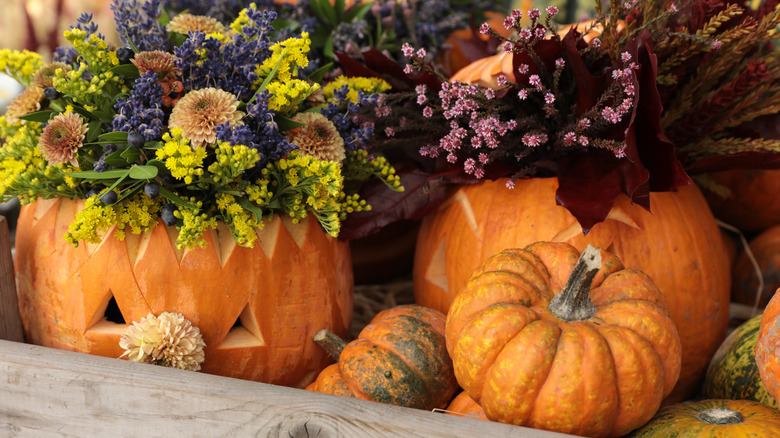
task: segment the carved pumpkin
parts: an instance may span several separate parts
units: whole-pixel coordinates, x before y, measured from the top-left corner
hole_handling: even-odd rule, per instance
[[[761,319],[755,354],[755,358],[761,379],[770,395],[776,399],[780,398],[780,295],[776,292],[766,307]]]
[[[731,193],[726,199],[705,190],[706,198],[715,216],[725,222],[747,232],[760,231],[775,225],[780,225],[780,199],[776,195],[780,190],[780,170],[746,169],[736,169],[707,174],[714,182],[730,189]]]
[[[46,200],[23,206],[16,234],[16,275],[26,340],[40,345],[118,358],[122,352],[118,343],[128,324],[152,313],[157,316],[164,311],[181,313],[201,330],[206,344],[204,372],[303,388],[331,359],[310,339],[322,326],[345,336],[351,320],[353,293],[351,263],[347,244],[325,234],[315,220],[308,220],[296,225],[277,217],[259,232],[260,239],[253,249],[237,246],[225,226],[204,235],[208,246],[187,251],[177,250],[174,244],[178,231],[160,223],[150,233],[135,235],[128,232],[124,241],[119,241],[110,230],[99,245],[82,242],[76,249],[65,241],[64,235],[82,203],[66,200]],[[106,315],[112,308],[122,313],[107,321]]]
[[[341,341],[325,332],[318,334],[318,342],[338,358],[338,362],[326,368],[307,389],[313,391],[427,410],[446,407],[458,388],[453,373],[452,364],[446,350],[444,338],[444,315],[440,312],[415,305],[403,305],[382,311],[362,330],[357,339],[345,345],[339,345]]]
[[[727,437],[731,438],[742,437],[769,438],[780,436],[780,412],[754,401],[744,400],[715,400],[682,403],[664,408],[645,426],[631,434],[626,438],[663,438],[677,436],[683,436],[687,438],[694,438]]]
[[[652,192],[650,198],[651,212],[631,203],[625,195],[618,197],[607,219],[597,225],[585,236],[575,218],[563,207],[556,205],[555,194],[558,185],[557,178],[536,178],[517,181],[515,190],[506,189],[504,180],[486,181],[460,188],[435,212],[423,219],[415,255],[414,280],[415,299],[418,304],[446,312],[455,294],[463,288],[474,269],[486,258],[506,248],[523,247],[537,241],[567,242],[582,250],[589,243],[618,255],[627,267],[639,269],[650,275],[665,297],[683,344],[682,370],[678,386],[666,402],[682,399],[696,391],[712,355],[725,337],[729,315],[730,266],[717,225],[700,191],[694,186],[680,187],[677,192]]]
[[[758,303],[759,308],[765,307],[774,293],[780,286],[780,226],[772,226],[751,240],[749,244],[750,249],[761,271],[764,283]],[[736,260],[732,273],[732,301],[753,306],[756,302],[759,280],[754,267],[744,249]]]
[[[453,415],[461,414],[461,416],[489,421],[485,414],[484,409],[469,396],[467,392],[463,391],[456,396],[448,406],[446,410],[448,414]]]
[[[705,397],[715,399],[753,400],[774,408],[778,407],[774,397],[770,396],[761,380],[755,358],[756,343],[758,337],[761,315],[757,315],[739,326],[725,339],[712,358],[702,388],[702,392]]]
[[[483,262],[453,302],[447,317],[446,332],[447,345],[459,384],[480,405],[491,420],[559,432],[594,437],[614,437],[623,435],[647,422],[659,408],[662,398],[672,390],[679,376],[681,355],[680,339],[668,313],[663,296],[647,275],[638,270],[626,269],[617,256],[589,245],[581,254],[568,243],[538,242],[521,249],[507,249]]]

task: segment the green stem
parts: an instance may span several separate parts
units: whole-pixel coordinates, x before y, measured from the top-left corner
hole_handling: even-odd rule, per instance
[[[567,322],[588,320],[595,315],[596,309],[589,297],[590,289],[593,279],[602,265],[600,251],[589,244],[579,258],[565,287],[550,302],[548,309],[551,313],[560,319]]]

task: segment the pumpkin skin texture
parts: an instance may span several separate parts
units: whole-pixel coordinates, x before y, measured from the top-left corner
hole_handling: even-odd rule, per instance
[[[647,425],[627,436],[627,438],[698,438],[774,438],[780,436],[780,412],[755,401],[745,400],[727,400],[712,399],[695,402],[681,403],[663,408],[657,414]],[[713,424],[711,415],[720,413],[711,409],[725,409],[739,413],[733,418],[734,424]],[[724,414],[735,415],[727,411],[719,411]]]
[[[360,333],[357,339],[343,346],[337,363],[327,368],[307,389],[314,391],[427,410],[446,407],[458,388],[454,375],[451,361],[446,350],[444,335],[445,316],[441,312],[415,305],[402,305],[379,312]]]
[[[40,345],[118,358],[123,351],[118,344],[128,325],[107,321],[103,315],[112,296],[126,322],[139,321],[149,313],[158,315],[164,311],[181,313],[200,329],[206,344],[203,372],[302,388],[332,361],[310,338],[321,326],[346,336],[351,321],[353,290],[350,256],[347,244],[325,234],[316,221],[306,220],[296,225],[278,218],[265,225],[253,249],[236,246],[226,226],[205,233],[206,247],[187,251],[177,250],[174,244],[178,231],[160,223],[148,233],[137,235],[128,232],[124,241],[119,241],[111,230],[100,244],[81,243],[75,248],[66,242],[64,236],[77,211],[83,204],[67,200],[36,201],[22,208],[17,229],[15,266],[20,305],[26,340]]]
[[[755,358],[756,345],[762,315],[757,315],[736,328],[723,342],[711,360],[702,388],[702,392],[705,397],[712,399],[750,400],[757,401],[770,407],[777,408],[778,406],[774,398],[767,392],[766,388],[761,380]]]
[[[710,358],[725,337],[729,318],[730,264],[724,248],[719,229],[698,188],[694,186],[679,187],[677,192],[652,192],[650,196],[651,212],[631,203],[627,197],[619,196],[605,221],[595,225],[586,236],[574,217],[563,207],[556,205],[557,178],[534,178],[516,181],[515,190],[505,188],[505,180],[487,181],[461,187],[440,208],[423,219],[416,247],[414,273],[414,295],[418,304],[446,312],[455,294],[463,288],[472,272],[482,261],[506,248],[520,248],[538,241],[566,241],[582,251],[589,243],[618,255],[627,267],[641,270],[649,275],[665,297],[682,342],[683,350],[682,369],[678,386],[664,403],[671,403],[683,399],[698,390]]]
[[[770,395],[777,400],[780,396],[780,336],[780,295],[776,292],[765,309],[761,319],[758,337],[756,346],[755,357],[761,379]]]
[[[488,259],[475,270],[474,274],[453,302],[447,318],[446,337],[459,385],[480,405],[491,420],[559,432],[592,437],[619,437],[648,421],[674,386],[680,371],[681,350],[678,334],[670,318],[662,295],[647,275],[637,270],[625,269],[617,256],[589,246],[585,254],[595,253],[602,260],[589,287],[590,312],[577,318],[559,317],[555,307],[578,261],[580,254],[571,244],[557,242],[538,242],[521,249],[508,249]]]
[[[477,403],[464,391],[458,394],[446,408],[448,415],[454,415],[461,414],[466,417],[489,421],[482,407]]]
[[[761,231],[775,225],[780,225],[780,200],[776,195],[780,190],[780,170],[774,169],[735,169],[711,173],[707,174],[714,182],[730,189],[731,193],[729,197],[723,198],[709,191],[704,192],[707,200],[715,217],[746,232],[752,232]]]
[[[750,241],[749,246],[761,270],[764,284],[758,304],[759,308],[764,308],[772,297],[774,293],[780,286],[780,225],[769,227]],[[756,302],[756,295],[759,284],[755,270],[745,251],[742,251],[736,261],[732,273],[732,301],[753,306]]]

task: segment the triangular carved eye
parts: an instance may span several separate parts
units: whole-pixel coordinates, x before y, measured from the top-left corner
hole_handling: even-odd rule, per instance
[[[112,291],[109,290],[100,306],[99,305],[88,326],[88,331],[92,332],[109,333],[124,333],[128,326],[126,321],[113,295]]]
[[[225,337],[222,343],[218,348],[219,349],[243,348],[248,347],[260,347],[266,345],[264,338],[257,320],[249,304],[247,304],[228,334]]]

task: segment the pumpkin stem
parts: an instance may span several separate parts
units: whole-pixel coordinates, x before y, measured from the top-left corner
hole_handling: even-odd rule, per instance
[[[555,316],[564,321],[581,321],[590,319],[595,315],[596,309],[589,297],[590,289],[593,279],[602,265],[600,251],[589,244],[579,258],[564,288],[550,302],[548,309]]]
[[[315,334],[313,338],[314,342],[321,346],[334,360],[338,361],[340,356],[341,352],[347,344],[347,342],[334,333],[326,329],[322,329]]]
[[[716,407],[704,411],[699,414],[700,419],[710,424],[719,425],[725,425],[738,424],[743,422],[743,416],[738,412],[728,408]]]

